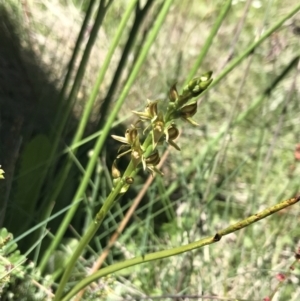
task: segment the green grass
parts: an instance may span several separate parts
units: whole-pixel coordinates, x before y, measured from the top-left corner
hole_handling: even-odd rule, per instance
[[[235,1],[230,8],[200,65],[195,64],[224,5],[224,1],[176,1],[171,6],[164,22],[159,27],[157,37],[151,42],[152,31],[163,1],[154,1],[142,26],[132,44],[105,118],[99,116],[99,107],[109,88],[134,19],[133,12],[122,28],[124,30],[116,42],[115,52],[108,58],[107,54],[128,4],[124,1],[113,1],[101,25],[79,89],[69,100],[72,119],[67,125],[62,124],[62,117],[57,118],[57,124],[51,128],[52,136],[47,132],[41,133],[49,139],[51,147],[57,142],[57,149],[53,149],[53,159],[48,164],[50,173],[44,174],[44,183],[36,198],[38,212],[23,230],[24,232],[71,203],[76,204],[68,210],[70,217],[62,227],[62,214],[48,225],[53,236],[47,235],[35,257],[45,273],[60,282],[61,271],[54,262],[70,257],[75,248],[69,238],[75,238],[75,245],[86,231],[111,189],[110,167],[113,159],[117,154],[118,145],[114,146],[106,138],[117,116],[126,128],[136,120],[131,115],[132,110],[141,110],[148,100],[165,99],[171,85],[176,81],[179,89],[193,72],[198,76],[211,69],[217,82],[201,99],[197,113],[193,118],[201,126],[193,127],[183,121],[179,123],[182,133],[178,142],[181,152],[172,149],[161,170],[166,174],[163,178],[156,177],[121,235],[107,257],[104,266],[110,266],[123,260],[184,245],[214,234],[232,224],[294,195],[299,192],[299,163],[294,158],[294,149],[299,140],[299,92],[298,85],[299,37],[293,31],[293,18],[290,18],[252,52],[245,54],[245,50],[296,7],[298,1],[291,1],[288,5],[281,1],[255,1],[247,10],[245,2]],[[99,280],[86,294],[83,300],[123,300],[127,295],[134,300],[147,296],[165,296],[162,300],[174,300],[167,295],[213,296],[230,300],[260,300],[275,293],[278,273],[288,274],[295,252],[299,247],[299,206],[296,205],[222,238],[219,242],[187,253],[127,268]],[[18,6],[21,26],[35,34],[34,48],[51,78],[55,79],[57,89],[61,88],[67,64],[75,44],[76,34],[71,38],[65,32],[79,33],[82,17],[80,13],[87,10],[87,2],[47,0],[40,5],[32,4],[29,8],[32,14],[28,22],[24,16],[24,6]],[[145,183],[148,174],[139,174],[129,192],[113,207],[76,266],[66,287],[71,290],[77,281],[83,279],[124,217],[133,200]],[[295,266],[288,280],[283,283],[273,300],[298,300],[300,293],[298,286],[300,266]],[[57,157],[67,145],[77,142],[99,130],[101,124],[102,135],[84,144],[71,155]],[[66,90],[66,96],[72,88],[75,75],[89,35],[85,33],[76,63]],[[41,236],[24,237],[19,243],[24,253]],[[240,57],[242,61],[218,82],[218,76]],[[20,183],[22,168],[18,164],[14,175],[15,183]],[[97,15],[95,6],[87,29],[88,34]],[[32,145],[32,140],[27,139],[21,149],[20,157],[27,158],[24,154],[26,145]],[[92,113],[83,117],[82,113],[87,102]],[[75,138],[75,130],[81,121],[83,131]],[[15,185],[13,195],[27,195]],[[86,156],[90,149],[97,150],[92,160]],[[58,137],[57,130],[61,125],[62,132]],[[31,172],[27,170],[26,177],[30,180]],[[58,287],[50,281],[46,286]],[[67,230],[70,221],[74,230]],[[292,61],[291,69],[283,72]],[[107,70],[103,66],[105,62],[109,63]],[[8,221],[4,226],[10,230]],[[5,162],[0,163],[5,171]],[[149,52],[144,51],[149,44]]]

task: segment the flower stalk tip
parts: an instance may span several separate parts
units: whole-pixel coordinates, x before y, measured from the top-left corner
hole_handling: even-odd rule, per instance
[[[192,97],[195,97],[199,95],[205,90],[206,90],[213,80],[211,77],[212,75],[212,71],[208,72],[199,77],[197,77],[191,80],[183,89],[183,94],[191,94]]]

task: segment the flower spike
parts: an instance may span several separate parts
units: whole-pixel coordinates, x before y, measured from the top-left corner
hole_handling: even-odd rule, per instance
[[[193,78],[183,89],[181,94],[179,94],[175,83],[170,87],[167,98],[168,104],[166,109],[162,109],[166,106],[159,107],[159,100],[152,101],[147,99],[147,104],[144,110],[140,112],[136,111],[131,111],[139,117],[138,121],[128,129],[126,131],[124,137],[112,135],[112,137],[123,144],[118,151],[117,159],[130,152],[131,158],[131,162],[130,169],[126,171],[122,180],[115,161],[113,164],[112,174],[115,181],[122,181],[126,183],[121,192],[125,192],[134,181],[133,177],[127,176],[137,169],[139,164],[142,163],[144,170],[148,170],[152,175],[155,173],[163,174],[157,168],[160,158],[157,146],[165,142],[174,147],[175,149],[180,151],[180,147],[174,142],[179,136],[179,131],[174,121],[180,118],[194,125],[199,125],[191,118],[197,113],[197,101],[192,99],[198,96],[209,87],[212,81],[212,72],[207,72],[199,77]],[[149,135],[142,139],[143,145],[141,143],[139,134],[137,124],[140,122],[145,122],[147,123],[143,131],[140,135]]]

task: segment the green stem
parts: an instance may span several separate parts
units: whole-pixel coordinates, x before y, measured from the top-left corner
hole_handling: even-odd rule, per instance
[[[122,178],[115,188],[111,191],[100,210],[97,214],[94,220],[90,225],[88,229],[81,239],[76,249],[72,255],[67,265],[55,295],[54,301],[59,301],[62,294],[65,286],[77,261],[78,258],[96,233],[103,221],[105,217],[112,207],[114,203],[120,195],[121,191],[126,185],[126,177],[129,176],[134,177],[136,170],[133,165],[131,160]],[[151,149],[152,141],[151,134],[150,132],[143,144],[143,148],[146,150],[144,155],[147,156],[151,152],[152,148]]]
[[[97,79],[87,103],[86,103],[82,118],[73,139],[71,147],[79,142],[82,137],[85,128],[87,124],[100,87],[102,83],[110,62],[114,52],[118,44],[122,34],[126,26],[125,26],[135,6],[137,0],[132,0],[128,6],[121,21],[117,31],[104,62],[102,67],[99,72]],[[40,269],[43,271],[53,250],[57,247],[67,228],[70,221],[74,215],[80,203],[74,204],[65,217],[60,227],[58,232],[55,236],[55,238],[45,254],[40,264]],[[56,200],[61,190],[64,185],[69,172],[72,165],[73,161],[70,154],[67,159],[67,162],[60,176],[59,181],[56,181],[57,185],[51,195],[50,200]],[[73,199],[73,203],[77,200]]]
[[[84,249],[89,243],[99,228],[105,217],[108,212],[113,205],[121,190],[125,184],[124,176],[118,184],[111,192],[105,201],[105,202],[98,213],[94,221],[90,225],[88,229],[84,235],[81,239],[69,262],[68,263],[61,280],[55,295],[54,301],[60,300],[62,294],[65,286],[75,265],[78,258],[81,254]],[[128,168],[127,168],[126,172],[130,172],[132,168],[132,164],[129,164]]]
[[[85,175],[74,197],[73,202],[80,199],[87,187],[88,183],[98,159],[98,156],[103,146],[107,136],[114,121],[133,83],[136,78],[141,67],[147,55],[149,50],[155,39],[162,25],[173,0],[168,0],[164,2],[164,5],[158,17],[154,26],[153,30],[149,36],[139,57],[125,85],[121,95],[114,107],[106,122],[103,130],[103,134],[99,137],[95,145],[93,154],[87,166]],[[51,248],[48,249],[48,252],[53,252],[56,247],[61,239],[63,235],[59,235],[61,236],[55,239],[58,241],[52,243]],[[58,300],[66,283],[68,279],[69,275],[64,276],[64,283],[60,283],[60,291],[58,297],[54,300]],[[89,236],[91,236],[92,230],[90,230],[88,235],[84,235],[83,239],[87,242]],[[76,260],[72,259],[73,261],[68,270],[69,271],[72,269],[74,264],[75,264]],[[71,220],[70,218],[64,220],[64,224],[68,225]]]
[[[154,1],[152,0],[148,0],[143,9],[139,8],[140,3],[137,4],[134,22],[128,36],[128,39],[125,45],[117,68],[115,72],[112,80],[106,95],[102,104],[99,111],[99,115],[102,115],[96,128],[102,128],[106,121],[106,117],[112,100],[114,96],[115,91],[117,91],[120,80],[122,77],[124,69],[125,69],[126,63],[133,47],[137,36],[140,31],[140,28],[146,16]]]
[[[204,44],[200,53],[192,69],[187,77],[185,82],[183,86],[187,86],[186,85],[195,75],[197,71],[201,65],[206,55],[212,44],[213,40],[215,37],[231,6],[232,0],[228,0],[225,4],[223,2],[222,5],[223,9],[221,11],[213,27],[212,28],[210,33]]]
[[[102,277],[132,266],[148,262],[173,256],[189,251],[203,247],[203,246],[212,244],[220,240],[224,236],[249,226],[250,225],[289,206],[293,205],[300,201],[300,196],[299,196],[281,202],[258,213],[253,215],[222,230],[216,233],[214,236],[205,238],[195,242],[168,250],[161,251],[137,257],[115,264],[109,266],[85,278],[76,285],[61,301],[65,301],[70,300],[73,296],[92,282],[97,280]]]
[[[63,131],[67,122],[70,111],[72,107],[72,100],[76,95],[83,77],[84,73],[92,48],[94,44],[100,27],[104,18],[106,11],[106,7],[104,7],[104,0],[102,0],[99,5],[98,12],[91,34],[86,47],[78,70],[75,78],[74,83],[67,102],[67,107],[60,123],[57,131],[57,135],[58,139],[55,140],[50,157],[50,158],[54,157]],[[72,206],[68,212],[58,231],[55,236],[55,238],[45,253],[42,259],[39,267],[42,272],[44,270],[51,255],[61,240],[69,223],[75,212],[78,206]],[[59,187],[55,190],[53,195],[51,197],[55,197],[50,201],[54,201],[57,196],[57,192],[59,193],[61,188],[61,184],[58,184]],[[63,172],[60,176],[63,184],[63,177],[68,175]],[[76,202],[81,197],[76,197],[72,202]],[[70,168],[67,162],[67,168]]]
[[[271,93],[276,87],[287,75],[292,69],[292,68],[297,66],[300,58],[299,54],[298,56],[294,57],[285,67],[277,77],[270,83],[268,87],[264,90],[262,95],[256,98],[256,100],[252,102],[248,108],[243,112],[241,112],[233,122],[233,126],[237,125],[239,123],[247,118],[251,112],[261,105],[261,104],[266,97],[270,96]]]
[[[67,87],[68,87],[77,57],[86,31],[86,28],[91,17],[95,0],[91,0],[84,19],[80,32],[78,36],[72,56],[68,65],[68,69],[66,77],[65,77],[63,85],[58,97],[58,105],[56,117],[54,121],[53,129],[51,135],[53,141],[51,151],[49,157],[49,159],[45,162],[44,171],[41,175],[41,183],[44,183],[46,178],[47,174],[49,174],[51,179],[51,174],[54,170],[50,168],[56,160],[56,154],[65,124],[61,122],[62,112],[69,114],[63,109],[65,105],[65,100],[64,100]],[[46,213],[49,209],[49,205],[50,207],[53,199],[45,199],[44,202],[47,206]]]
[[[240,56],[233,60],[231,62],[218,76],[203,93],[202,95],[204,95],[209,90],[213,87],[215,86],[228,74],[238,65],[250,54],[254,51],[256,47],[257,47],[272,34],[283,25],[283,23],[293,16],[295,14],[300,10],[300,3],[283,18],[281,19],[276,23],[260,37],[257,41],[252,43]]]
[[[60,136],[57,135],[57,129],[60,123],[61,123],[60,118],[61,120],[61,113],[63,113],[63,107],[65,104],[64,100],[67,88],[69,85],[76,60],[79,53],[80,47],[81,44],[84,38],[85,33],[93,11],[93,7],[96,1],[92,0],[89,4],[88,8],[86,12],[85,17],[80,30],[72,56],[68,65],[68,68],[66,76],[64,80],[64,82],[59,95],[59,99],[58,103],[59,105],[58,110],[58,114],[54,123],[52,136],[57,138],[55,139],[59,139]]]
[[[53,141],[53,146],[51,151],[49,163],[52,163],[56,154],[61,138],[69,117],[76,96],[80,87],[90,55],[92,49],[94,44],[100,27],[104,18],[106,12],[106,8],[104,6],[104,0],[101,0],[99,5],[98,12],[95,22],[88,41],[86,46],[78,69],[75,78],[71,91],[65,104],[60,109],[62,113],[58,115],[58,119],[59,123],[55,126],[52,134],[54,138]],[[53,167],[50,170],[50,179],[53,172]],[[64,89],[68,88],[65,85],[63,88]],[[60,97],[65,97],[62,93]],[[86,20],[84,20],[84,26]],[[62,92],[65,93],[65,91]]]

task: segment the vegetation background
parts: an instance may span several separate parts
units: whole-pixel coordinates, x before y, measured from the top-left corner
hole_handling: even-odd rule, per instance
[[[121,134],[136,120],[130,111],[143,109],[147,100],[166,99],[170,86],[176,82],[179,90],[190,77],[212,70],[214,79],[221,75],[220,81],[201,98],[195,119],[199,124],[198,128],[181,122],[182,133],[178,141],[182,151],[168,150],[162,168],[165,177],[156,176],[144,193],[148,173],[140,173],[129,191],[113,208],[73,272],[68,288],[72,288],[77,280],[84,278],[105,248],[138,196],[141,200],[108,254],[103,265],[108,266],[125,259],[186,244],[215,233],[231,224],[265,208],[299,193],[299,147],[300,139],[299,64],[300,14],[293,14],[251,51],[245,51],[279,21],[299,5],[297,1],[222,1],[218,0],[206,1],[193,0],[153,1],[24,0],[20,1],[6,0],[0,3],[0,65],[1,163],[6,179],[1,182],[1,225],[14,235],[14,241],[3,254],[16,267],[7,273],[8,263],[3,264],[4,281],[1,300],[51,300],[63,268],[72,251],[111,189],[110,169],[119,147],[107,134]],[[198,298],[214,300],[262,300],[270,295],[275,300],[299,300],[300,267],[289,273],[294,253],[300,246],[299,209],[297,205],[226,237],[219,242],[195,251],[125,269],[95,282],[85,293],[81,300],[154,300],[154,296],[164,300],[190,300]],[[170,6],[149,51],[144,53],[156,23],[168,1]],[[110,58],[109,54],[123,17],[132,4],[132,10]],[[81,64],[100,14],[99,28],[85,66]],[[100,136],[105,138],[94,165],[90,165]],[[9,257],[17,244],[23,256]],[[71,221],[63,227],[65,212],[71,212]],[[135,68],[141,54],[145,58],[135,76]],[[289,275],[279,288],[279,275]],[[76,43],[81,27],[82,38],[79,48]],[[125,158],[118,167],[124,170],[128,162]],[[85,180],[87,184],[79,196],[78,189]],[[84,15],[90,12],[90,17],[83,28]],[[221,73],[234,62],[233,67],[227,74]],[[70,60],[77,50],[70,74]],[[219,19],[220,27],[213,31]],[[111,127],[109,115],[114,122]]]

